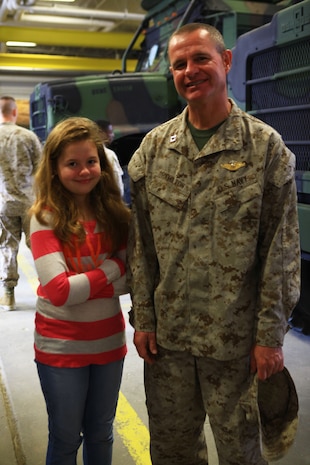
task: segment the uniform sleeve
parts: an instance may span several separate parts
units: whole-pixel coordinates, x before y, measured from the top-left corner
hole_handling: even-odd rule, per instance
[[[146,145],[144,141],[129,163],[128,169],[131,180],[131,187],[132,211],[127,252],[127,276],[132,302],[132,309],[130,317],[130,321],[136,330],[154,332],[155,327],[154,291],[158,282],[158,262],[153,238],[145,181],[143,149]]]
[[[31,154],[33,168],[33,172],[34,174],[37,170],[41,159],[42,153],[42,146],[37,136],[33,133],[32,143],[33,145],[32,149]]]
[[[118,256],[103,260],[103,262],[98,268],[81,273],[77,273],[69,270],[65,258],[62,245],[50,227],[41,225],[34,216],[31,219],[31,249],[36,269],[40,283],[38,290],[38,295],[49,300],[54,306],[71,305],[82,303],[97,296],[104,288],[125,274],[125,265],[123,260]]]
[[[259,297],[259,304],[257,316],[256,344],[273,347],[282,346],[284,337],[287,330],[288,319],[299,298],[300,282],[300,247],[295,176],[295,157],[285,146],[280,137],[271,141],[271,155],[267,163],[262,210],[259,243],[259,257],[261,264],[261,271]]]

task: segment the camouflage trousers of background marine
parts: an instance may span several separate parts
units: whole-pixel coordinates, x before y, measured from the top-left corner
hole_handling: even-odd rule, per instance
[[[150,441],[150,450],[153,465],[208,465],[208,458],[204,427],[207,412],[214,437],[220,465],[267,465],[261,454],[260,444],[259,425],[247,422],[246,413],[239,402],[244,391],[249,385],[249,358],[224,362],[202,357],[195,357],[187,352],[173,352],[160,347],[157,361],[152,365],[145,364],[144,374],[145,378],[146,402],[149,416]]]
[[[25,233],[27,246],[30,247],[29,232],[29,219],[26,211],[22,216],[11,216],[1,215],[0,218],[0,285],[8,287],[16,287],[19,278],[18,269],[17,258],[19,247],[23,231]]]

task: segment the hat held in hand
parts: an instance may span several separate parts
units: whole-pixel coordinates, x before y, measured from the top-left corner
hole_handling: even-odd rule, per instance
[[[286,367],[282,371],[273,375],[264,381],[259,380],[256,374],[247,393],[245,394],[243,403],[247,411],[247,417],[258,420],[260,426],[260,430],[262,454],[266,461],[276,461],[282,458],[286,454],[293,443],[297,432],[298,420],[298,398],[295,386],[292,378]]]
[[[296,435],[298,422],[298,398],[295,386],[288,370],[285,367],[282,371],[272,376],[265,381],[258,380],[258,386],[257,401],[260,415],[260,419],[262,439],[262,454],[267,461],[273,461],[278,460],[284,456],[293,443]]]

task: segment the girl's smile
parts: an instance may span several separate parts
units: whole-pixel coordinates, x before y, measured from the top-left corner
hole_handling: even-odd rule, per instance
[[[99,157],[95,143],[89,140],[82,140],[70,144],[66,146],[62,154],[58,159],[57,169],[57,173],[60,181],[66,189],[76,196],[80,198],[88,195],[99,181],[101,174],[101,169]]]

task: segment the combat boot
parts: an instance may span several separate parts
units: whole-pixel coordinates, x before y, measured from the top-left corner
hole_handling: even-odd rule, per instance
[[[15,310],[16,308],[14,292],[14,287],[4,287],[3,290],[4,290],[3,294],[0,299],[0,307],[4,309],[5,310],[10,310],[8,311]]]

